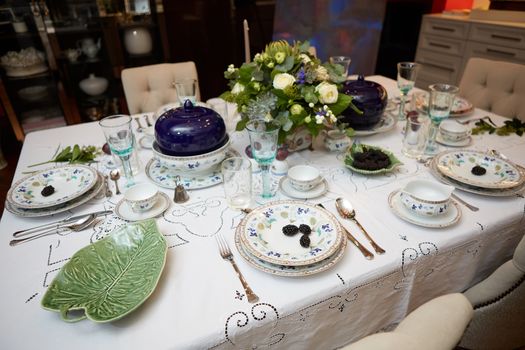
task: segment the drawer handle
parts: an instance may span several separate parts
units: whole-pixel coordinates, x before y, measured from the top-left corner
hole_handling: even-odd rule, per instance
[[[511,41],[518,42],[522,41],[521,40],[521,38],[512,37],[506,36],[495,34],[491,34],[491,37],[495,39],[499,39]]]
[[[511,57],[515,57],[516,55],[516,53],[503,51],[499,50],[498,50],[487,48],[486,51],[488,53],[497,54],[506,56]]]
[[[456,29],[452,28],[437,26],[432,26],[432,29],[437,30],[451,32],[455,32],[455,30]]]
[[[440,48],[451,49],[451,46],[449,45],[437,43],[429,42],[429,46],[439,47]]]
[[[452,72],[454,72],[455,69],[453,68],[447,67],[432,63],[429,63],[422,61],[423,66],[427,66],[434,67],[439,69],[446,70]]]

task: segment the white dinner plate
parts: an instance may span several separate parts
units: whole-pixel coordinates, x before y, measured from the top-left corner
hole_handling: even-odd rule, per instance
[[[310,199],[318,197],[324,195],[328,190],[328,183],[325,178],[315,187],[308,191],[299,191],[293,188],[288,177],[286,175],[280,179],[279,186],[281,190],[286,196],[297,199]]]
[[[331,256],[339,247],[344,237],[343,231],[337,219],[330,213],[324,209],[307,203],[294,201],[276,201],[252,210],[241,222],[237,228],[242,244],[249,253],[258,258],[273,264],[295,266],[309,265],[323,260]],[[309,236],[311,241],[309,248],[302,247],[299,242],[302,234],[298,233],[293,236],[285,236],[281,229],[287,224],[292,224],[298,227],[302,224],[309,225],[312,231]]]
[[[452,199],[448,211],[444,214],[431,217],[417,215],[404,205],[400,199],[400,190],[396,190],[389,194],[388,200],[390,208],[397,216],[406,221],[419,226],[430,228],[442,228],[450,226],[458,222],[461,217],[461,211],[457,204]]]
[[[474,110],[472,103],[461,97],[457,96],[454,98],[449,117],[462,117],[470,115]],[[416,99],[415,103],[417,109],[426,113],[428,109],[428,93],[426,92],[416,93]]]
[[[340,261],[344,254],[347,242],[345,237],[341,243],[341,246],[334,254],[322,261],[308,265],[300,266],[288,266],[269,263],[250,254],[244,247],[239,236],[238,230],[235,234],[235,241],[236,247],[240,255],[252,266],[264,272],[275,275],[289,277],[302,277],[312,275],[326,270],[330,268]]]
[[[393,129],[397,123],[397,118],[392,115],[392,114],[388,112],[384,112],[379,122],[370,129],[362,130],[354,130],[354,136],[368,136],[380,133],[384,133],[389,131]]]
[[[170,199],[164,192],[159,192],[159,197],[156,203],[150,210],[143,212],[138,213],[133,211],[126,201],[123,199],[116,204],[115,209],[115,214],[119,217],[124,220],[131,221],[138,221],[156,217],[162,214],[169,208],[170,204]]]
[[[65,203],[81,196],[94,187],[98,179],[97,172],[94,168],[83,165],[66,165],[42,170],[27,176],[21,179],[14,184],[8,192],[7,199],[12,205],[19,208],[32,209],[48,208]],[[48,185],[53,186],[54,192],[48,196],[44,196],[40,193]]]
[[[438,170],[446,176],[460,182],[473,186],[495,189],[507,189],[521,185],[525,181],[524,177],[515,165],[501,158],[496,157],[480,151],[468,150],[459,150],[455,151],[448,151],[440,153],[436,157]],[[475,175],[471,172],[474,166],[480,166],[486,169],[486,173],[482,175]]]

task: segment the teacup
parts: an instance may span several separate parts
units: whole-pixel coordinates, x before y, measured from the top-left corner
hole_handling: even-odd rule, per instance
[[[317,186],[322,180],[320,172],[317,168],[307,165],[298,165],[289,169],[287,175],[290,183],[292,187],[298,191],[305,192],[310,190]]]
[[[470,129],[467,125],[463,125],[453,120],[445,120],[440,124],[439,129],[440,133],[445,140],[455,142],[463,140],[469,137],[471,133]]]
[[[450,197],[454,188],[454,187],[426,180],[414,180],[407,183],[400,193],[400,199],[405,206],[414,213],[420,216],[432,217],[445,214],[448,210],[450,205]]]
[[[139,184],[135,185],[127,190],[124,195],[124,199],[132,210],[134,212],[139,213],[144,212],[150,210],[154,206],[157,201],[159,194],[157,188],[153,185],[144,183],[146,184]]]

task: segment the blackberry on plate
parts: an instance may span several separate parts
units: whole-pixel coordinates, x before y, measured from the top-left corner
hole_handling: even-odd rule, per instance
[[[54,187],[50,185],[48,185],[43,188],[41,192],[42,196],[46,197],[52,195],[55,191]]]
[[[310,245],[310,239],[308,235],[302,235],[300,239],[300,245],[305,248],[308,248]]]
[[[309,235],[312,231],[310,226],[305,224],[301,224],[298,230],[302,233],[306,235]]]
[[[299,232],[299,228],[297,226],[291,224],[284,226],[282,229],[283,234],[284,234],[287,236],[292,236],[298,233]]]
[[[477,176],[480,176],[485,174],[486,173],[486,169],[483,167],[476,165],[471,169],[471,173]]]

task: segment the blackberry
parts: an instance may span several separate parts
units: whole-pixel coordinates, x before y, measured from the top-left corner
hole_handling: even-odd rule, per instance
[[[486,173],[486,169],[483,167],[476,165],[471,169],[471,173],[477,176],[480,176],[485,174]]]
[[[298,233],[299,232],[299,228],[297,226],[291,224],[284,226],[282,229],[283,234],[284,234],[287,236],[292,236]]]
[[[48,185],[43,188],[41,192],[42,196],[46,197],[52,195],[55,191],[54,187],[50,185]]]
[[[312,231],[310,226],[305,224],[301,224],[298,230],[305,235],[309,235]]]
[[[310,239],[308,235],[302,235],[300,239],[300,245],[305,248],[308,248],[310,245]]]

